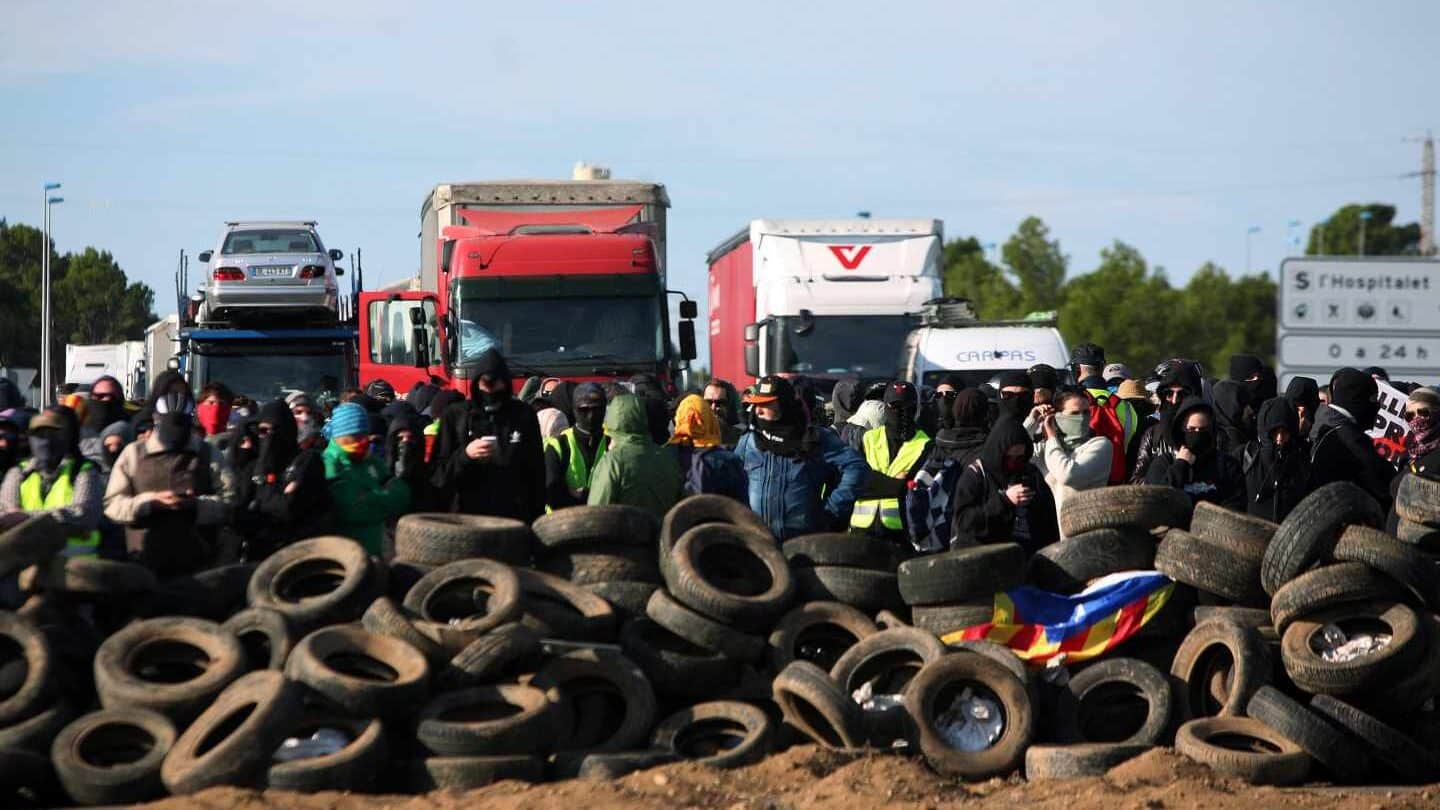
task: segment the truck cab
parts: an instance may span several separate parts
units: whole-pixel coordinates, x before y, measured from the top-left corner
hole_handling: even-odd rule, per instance
[[[357,385],[353,330],[347,328],[275,329],[197,329],[189,330],[185,335],[187,372],[192,388],[197,392],[212,381],[222,382],[233,391],[262,404],[300,390],[314,394],[329,392],[337,395],[346,388]]]

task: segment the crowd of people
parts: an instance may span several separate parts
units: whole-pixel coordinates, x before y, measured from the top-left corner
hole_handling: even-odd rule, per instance
[[[826,398],[813,380],[767,376],[742,391],[722,379],[673,397],[650,375],[604,384],[531,378],[516,392],[505,359],[492,348],[466,369],[467,393],[422,382],[401,396],[382,379],[322,401],[302,392],[268,403],[254,403],[214,382],[195,394],[179,372],[161,374],[143,403],[127,403],[120,382],[104,376],[89,391],[38,411],[27,407],[14,386],[0,378],[0,530],[38,511],[54,514],[70,534],[66,554],[139,561],[163,578],[237,560],[257,560],[296,540],[324,534],[345,535],[384,556],[389,528],[408,511],[454,512],[532,520],[546,512],[583,504],[627,504],[660,516],[689,493],[719,494],[747,504],[781,539],[818,532],[860,532],[926,553],[1007,540],[1032,549],[1064,540],[1057,515],[1076,491],[1128,483],[1173,487],[1198,500],[1279,522],[1315,487],[1350,480],[1388,507],[1402,475],[1440,476],[1440,394],[1433,388],[1390,381],[1407,394],[1405,453],[1392,464],[1366,434],[1377,422],[1379,369],[1340,369],[1324,382],[1297,376],[1280,392],[1273,371],[1254,355],[1235,355],[1224,379],[1208,379],[1197,362],[1172,358],[1141,378],[1088,343],[1075,348],[1069,369],[1042,366],[1002,373],[986,385],[968,389],[958,377],[920,388],[906,381],[840,380]]]

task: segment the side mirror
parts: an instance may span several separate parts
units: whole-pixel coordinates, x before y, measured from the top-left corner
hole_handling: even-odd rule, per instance
[[[695,325],[693,320],[686,320],[678,323],[678,334],[681,357],[686,360],[694,360],[697,356],[697,351]]]
[[[799,312],[799,322],[793,329],[794,334],[801,336],[807,335],[813,332],[815,326],[813,312],[807,309],[801,309]]]
[[[452,239],[448,239],[443,242],[441,247],[440,268],[442,272],[449,273],[451,268],[456,241]]]
[[[211,259],[214,251],[207,250],[200,252],[197,256],[198,260],[203,263],[208,263]]]
[[[743,335],[744,343],[744,362],[745,372],[748,376],[755,377],[760,376],[760,353],[759,340],[761,323],[753,323],[745,326]]]
[[[425,313],[422,307],[414,307],[409,310],[409,319],[412,325],[422,327],[426,325]]]
[[[682,319],[695,319],[698,315],[698,304],[693,300],[686,300],[680,301],[679,308],[679,314]]]
[[[342,250],[332,248],[328,252],[329,257],[334,261],[340,261],[344,259],[344,254]]]

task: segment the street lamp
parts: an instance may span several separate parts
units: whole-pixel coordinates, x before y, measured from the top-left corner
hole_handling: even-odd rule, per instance
[[[1261,227],[1257,225],[1252,225],[1247,229],[1246,240],[1246,247],[1245,270],[1247,276],[1251,271],[1252,237],[1256,234],[1261,232]]]
[[[1300,251],[1300,236],[1299,229],[1302,224],[1300,220],[1292,219],[1287,222],[1287,226],[1290,231],[1290,255],[1294,255]]]
[[[1358,255],[1365,256],[1366,227],[1373,215],[1371,211],[1367,210],[1362,210],[1359,214],[1360,226],[1358,244]]]
[[[63,203],[63,197],[53,196],[49,192],[62,188],[60,183],[45,183],[42,198],[44,202],[42,257],[41,302],[42,307],[41,318],[41,408],[52,404],[54,392],[51,377],[50,297],[51,208],[54,204]]]

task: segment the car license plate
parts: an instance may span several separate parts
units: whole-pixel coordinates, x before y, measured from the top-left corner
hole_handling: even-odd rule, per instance
[[[258,278],[273,277],[290,277],[293,273],[293,267],[289,266],[263,266],[253,268],[253,275]]]

